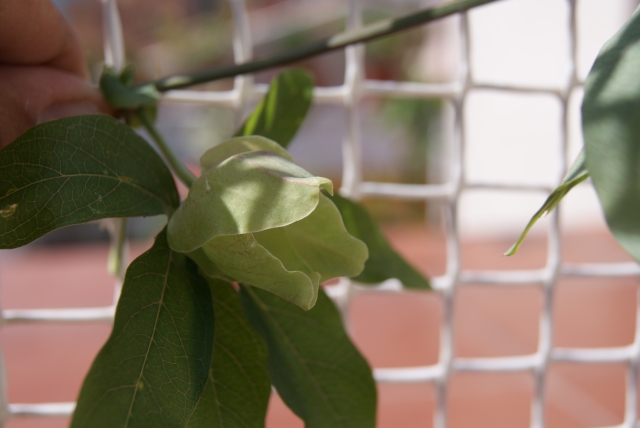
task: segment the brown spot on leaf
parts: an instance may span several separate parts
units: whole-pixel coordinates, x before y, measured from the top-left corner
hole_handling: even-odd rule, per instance
[[[18,205],[17,203],[15,204],[11,204],[0,210],[0,216],[6,219],[7,219],[14,215],[17,209]]]

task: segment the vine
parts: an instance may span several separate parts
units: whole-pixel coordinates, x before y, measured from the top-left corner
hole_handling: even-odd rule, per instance
[[[107,218],[165,215],[168,225],[156,238],[153,247],[128,266],[111,336],[97,356],[82,386],[71,427],[263,427],[272,386],[308,427],[374,427],[376,419],[376,389],[371,369],[345,333],[338,311],[320,285],[333,278],[350,277],[362,284],[372,284],[397,277],[406,288],[430,290],[429,281],[394,251],[363,205],[335,194],[331,180],[313,175],[299,167],[286,150],[310,109],[313,93],[313,78],[302,70],[286,70],[275,77],[268,92],[232,139],[209,149],[201,158],[198,178],[179,160],[154,125],[156,106],[162,92],[279,66],[354,44],[366,42],[493,2],[498,0],[464,0],[340,33],[328,39],[269,58],[223,68],[167,77],[153,82],[135,83],[130,68],[118,74],[106,69],[99,83],[107,101],[128,124],[100,114],[67,118],[38,124],[0,151],[0,248],[17,248],[57,228]],[[547,199],[508,254],[514,254],[539,216],[554,209],[571,188],[591,176],[611,230],[622,246],[640,261],[640,149],[640,87],[635,66],[640,60],[640,14],[637,10],[627,25],[603,48],[587,81],[583,111],[585,150],[559,188]],[[143,126],[155,142],[164,160],[131,127]],[[186,200],[180,201],[173,174],[190,189]]]

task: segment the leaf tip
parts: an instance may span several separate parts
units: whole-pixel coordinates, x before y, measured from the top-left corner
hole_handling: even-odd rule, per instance
[[[324,190],[331,196],[335,195],[334,194],[334,191],[333,184],[331,180],[325,179],[327,181],[323,181],[320,185],[319,187],[323,190]]]
[[[516,254],[519,248],[521,241],[519,241],[515,243],[502,255],[507,256],[512,256]]]

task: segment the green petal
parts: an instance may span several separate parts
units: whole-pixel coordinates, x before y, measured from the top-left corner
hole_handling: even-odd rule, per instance
[[[299,271],[304,273],[309,277],[316,288],[320,285],[320,274],[312,269],[309,265],[295,250],[286,231],[288,227],[271,229],[261,232],[255,233],[254,237],[258,242],[262,246],[273,255],[280,260],[285,268],[290,271]]]
[[[193,185],[186,200],[180,206],[169,222],[168,231],[169,243],[174,250],[189,253],[202,246],[216,236],[245,234],[288,225],[309,215],[317,206],[321,188],[332,193],[332,184],[330,180],[312,175],[289,160],[272,152],[264,151],[257,151],[234,155],[215,167],[208,170]]]
[[[207,256],[202,247],[191,252],[186,255],[193,260],[198,266],[201,274],[208,278],[212,278],[221,279],[227,281],[233,282],[234,280],[222,272],[212,260]]]
[[[325,196],[321,195],[317,208],[311,215],[299,221],[280,229],[283,236],[280,241],[274,240],[274,245],[266,247],[271,251],[278,246],[292,247],[292,250],[314,270],[320,274],[320,283],[338,277],[351,277],[359,274],[363,269],[368,256],[368,250],[364,243],[350,235],[346,230],[339,212],[333,203]],[[257,239],[261,241],[259,235],[266,232],[256,234]]]
[[[233,138],[214,147],[206,151],[200,159],[201,171],[204,172],[216,166],[233,155],[254,151],[270,151],[290,160],[293,161],[289,153],[276,142],[260,136],[246,136]]]
[[[220,236],[213,239],[202,247],[207,256],[227,275],[237,281],[255,286],[270,292],[306,310],[313,307],[317,298],[318,286],[318,281],[317,277],[312,280],[303,271],[289,271],[280,260],[261,245],[252,234],[243,234],[230,236]]]

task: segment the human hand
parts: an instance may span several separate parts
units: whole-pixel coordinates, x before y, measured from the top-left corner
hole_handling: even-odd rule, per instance
[[[29,128],[41,122],[78,114],[111,113],[100,92],[88,82],[88,71],[80,45],[74,32],[50,0],[1,0],[0,5],[0,147],[6,146]]]

